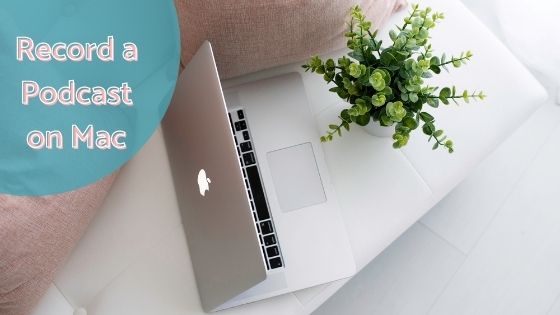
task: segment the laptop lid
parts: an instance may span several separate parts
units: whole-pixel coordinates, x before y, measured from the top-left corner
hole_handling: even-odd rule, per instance
[[[220,82],[210,43],[205,41],[180,76],[171,103],[162,123],[162,127],[174,180],[176,193],[187,238],[192,263],[203,308],[207,311],[211,311],[262,281],[266,278],[266,267],[264,263],[254,221],[251,214],[248,196],[245,188]]]

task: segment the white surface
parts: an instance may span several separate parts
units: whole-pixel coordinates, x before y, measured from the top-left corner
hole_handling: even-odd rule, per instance
[[[62,294],[53,283],[48,289],[44,296],[37,307],[41,314],[66,315],[73,315],[74,309],[68,302]]]
[[[560,297],[558,297],[555,303],[547,313],[547,315],[559,315],[560,313]]]
[[[332,314],[332,309],[339,310],[338,314],[360,314],[365,310],[377,310],[367,314],[396,314],[462,314],[485,315],[534,314],[560,314],[560,293],[557,285],[560,281],[557,244],[560,239],[558,211],[555,199],[559,192],[560,170],[557,165],[560,154],[556,139],[560,134],[560,119],[546,120],[551,117],[560,117],[560,108],[550,103],[543,107],[524,124],[464,182],[422,219],[420,225],[427,221],[432,225],[423,233],[418,233],[418,227],[411,228],[320,308],[314,315]],[[413,259],[425,250],[426,244],[436,239],[449,245],[430,250],[423,260],[409,263],[415,266],[441,266],[442,256],[454,251],[459,253],[464,252],[464,257],[460,261],[456,273],[450,273],[444,268],[431,270],[430,277],[426,280],[426,271],[420,267],[415,270],[408,268],[406,258]],[[435,295],[426,294],[426,289],[441,281],[445,281]],[[541,139],[536,143],[528,146],[527,134],[533,139]],[[459,249],[463,239],[468,240],[472,245]],[[434,216],[433,211],[439,220],[425,220]],[[410,305],[420,305],[413,309]],[[429,308],[421,307],[428,304]]]
[[[73,306],[88,306],[91,302],[106,286],[117,278],[151,247],[161,243],[161,239],[173,229],[182,227],[177,207],[173,185],[161,132],[158,131],[135,158],[123,169],[114,186],[103,207],[98,213],[82,239],[63,269],[58,275],[55,282]]]
[[[558,30],[557,18],[560,16],[560,2],[557,0],[518,0],[514,1],[506,0],[495,0],[496,6],[496,14],[503,33],[510,47],[532,68],[547,76],[549,80],[553,81],[555,86],[560,86],[560,54],[557,53],[560,49],[560,36],[555,34]]]
[[[555,140],[560,136],[560,128],[556,128],[548,142],[512,192],[510,196],[473,250],[432,309],[431,314],[516,314],[545,314],[560,293],[560,235],[560,215],[558,204],[560,169],[556,163],[560,160],[560,148]]]
[[[416,134],[404,151],[392,150],[389,139],[373,138],[357,127],[343,138],[324,146],[333,181],[337,190],[356,259],[360,268],[366,265],[456,185],[513,130],[538,106],[545,95],[542,89],[501,44],[457,1],[427,0],[422,3],[444,11],[449,18],[438,31],[436,48],[447,51],[473,50],[476,54],[472,64],[456,73],[454,79],[460,86],[470,88],[483,87],[491,97],[485,103],[443,108],[436,112],[442,127],[456,140],[457,152],[450,156],[444,152],[432,152],[421,134]],[[70,259],[54,281],[72,307],[83,307],[91,314],[202,314],[198,298],[172,186],[171,176],[160,133],[156,134],[139,155],[121,173],[104,207],[98,214]],[[224,314],[307,314],[343,285],[343,280],[329,285],[310,289],[225,311]],[[336,100],[336,96],[327,92],[320,77],[307,73],[303,79],[314,110],[317,114],[321,133],[334,112],[327,107]],[[255,74],[226,84],[232,84],[301,69],[296,64]],[[39,307],[34,315],[52,315],[46,307]],[[474,128],[468,117],[482,117]],[[515,77],[514,82],[494,79],[496,77]],[[468,34],[460,29],[469,24]],[[50,303],[48,295],[43,302]]]
[[[77,308],[79,309],[75,309],[73,315],[87,315],[87,311],[83,308]]]
[[[512,189],[544,143],[550,138],[550,134],[560,122],[560,107],[546,106],[541,108],[503,144],[501,148],[493,154],[477,169],[476,174],[485,174],[483,181],[479,176],[470,176],[450,194],[439,203],[427,214],[421,219],[423,223],[465,253],[469,252],[474,246],[493,218],[500,207],[511,193]],[[472,193],[476,193],[476,198],[472,198]]]
[[[325,303],[317,310],[317,314],[331,315],[350,314],[357,315],[364,314],[425,314],[429,309],[432,302],[439,294],[449,279],[461,265],[464,259],[464,255],[431,232],[418,222],[351,280],[336,296]],[[348,310],[348,305],[352,305],[352,311]]]

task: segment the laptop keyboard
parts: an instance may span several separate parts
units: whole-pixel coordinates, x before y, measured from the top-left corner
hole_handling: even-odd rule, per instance
[[[229,118],[242,170],[245,183],[248,193],[252,212],[259,238],[264,259],[266,263],[267,270],[276,269],[284,266],[283,260],[281,254],[276,232],[270,212],[258,168],[254,148],[248,127],[244,111],[240,109],[229,111]]]

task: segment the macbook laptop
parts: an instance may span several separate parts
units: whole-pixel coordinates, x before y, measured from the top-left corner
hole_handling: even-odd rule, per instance
[[[210,43],[204,42],[178,79],[174,96],[162,124],[184,228],[202,305],[205,311],[215,311],[287,293],[351,276],[355,271],[355,264],[333,185],[328,173],[319,137],[306,96],[302,78],[298,73],[290,73],[222,90]]]

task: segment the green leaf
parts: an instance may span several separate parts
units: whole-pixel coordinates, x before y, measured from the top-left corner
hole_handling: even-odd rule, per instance
[[[425,72],[422,74],[422,78],[429,78],[433,77],[433,74],[430,72]]]
[[[451,96],[451,89],[447,87],[446,87],[442,89],[441,88],[439,95],[440,98],[447,98]]]
[[[333,59],[328,59],[325,64],[326,64],[326,68],[329,70],[333,70],[335,68],[335,64]]]
[[[443,135],[444,131],[442,130],[437,130],[437,131],[433,133],[433,136],[437,138],[441,137]]]
[[[424,124],[422,128],[423,132],[427,135],[430,135],[430,137],[433,133],[433,124],[429,123],[425,123],[427,124]]]
[[[448,98],[451,96],[451,89],[447,87],[446,87],[441,90],[440,89],[439,98],[441,101],[442,102],[447,105],[449,104]]]
[[[360,91],[359,90],[356,86],[352,85],[348,87],[348,94],[353,95],[357,95],[355,96],[359,95]]]
[[[487,96],[485,95],[483,91],[479,92],[478,96],[480,100],[484,100]]]
[[[393,122],[389,116],[384,112],[383,112],[380,117],[381,125],[384,126],[389,126],[393,124]]]
[[[418,115],[420,115],[420,119],[425,122],[432,122],[434,121],[434,117],[428,113],[426,112],[422,112]]]
[[[418,126],[418,125],[417,121],[413,118],[409,116],[408,116],[404,118],[403,117],[402,124],[405,126],[411,129],[412,130],[416,129]]]
[[[429,60],[420,60],[419,62],[418,60],[418,65],[422,71],[423,72],[427,71],[429,70],[431,65]]]
[[[469,103],[469,98],[468,91],[466,90],[464,90],[462,96],[465,102],[468,103]]]
[[[352,121],[351,120],[351,118],[348,112],[349,110],[347,109],[345,109],[341,111],[341,119],[345,121],[346,122]]]
[[[388,85],[391,83],[391,75],[389,71],[385,69],[381,68],[380,69],[376,69],[376,70],[380,70],[383,74],[383,77],[385,81],[385,84]]]
[[[387,95],[391,95],[393,94],[393,90],[390,87],[386,86],[381,93],[387,96]]]
[[[337,92],[338,96],[343,99],[346,99],[349,95],[347,91],[343,89],[341,89],[341,90]]]
[[[429,35],[429,33],[427,29],[423,28],[421,29],[420,29],[417,37],[422,40],[428,39]]]
[[[427,101],[426,101],[429,106],[436,108],[439,106],[439,99],[433,98],[428,98]]]
[[[401,137],[405,135],[406,134],[410,133],[410,132],[412,129],[406,126],[405,126],[401,123],[399,123],[395,128],[396,133],[400,134]],[[393,136],[395,136],[394,134]]]
[[[309,62],[310,67],[312,68],[316,68],[322,65],[322,60],[317,56],[312,56]]]
[[[386,50],[382,52],[380,58],[381,63],[386,66],[395,65],[398,61],[395,56],[391,50]]]
[[[376,91],[381,91],[385,89],[386,85],[385,79],[384,76],[385,76],[384,72],[378,69],[377,69],[370,75],[369,80],[369,82]]]
[[[338,61],[339,66],[340,66],[344,68],[348,67],[349,66],[351,62],[350,59],[349,59],[344,56],[338,59]]]
[[[348,55],[353,58],[357,61],[360,62],[364,62],[365,60],[363,55],[361,51],[355,51],[357,50],[350,52]]]
[[[330,129],[334,129],[333,130],[338,128],[338,126],[333,124],[330,124],[329,127]]]
[[[382,106],[384,105],[386,101],[386,96],[383,94],[379,93],[375,95],[374,95],[371,100],[373,106],[378,107]]]
[[[356,117],[356,123],[361,126],[365,126],[370,122],[370,118],[371,118],[369,113],[367,113]]]
[[[438,149],[439,145],[438,141],[437,143],[436,141],[432,148],[432,150],[434,150]]]
[[[407,112],[405,108],[403,103],[399,101],[395,102],[391,102],[387,103],[386,108],[386,114],[390,117],[392,121],[397,122],[401,122],[404,117],[405,117]]]
[[[358,98],[355,100],[355,104],[359,106],[365,106],[366,103],[364,99],[360,98]]]
[[[360,67],[360,64],[355,63],[351,63],[349,67],[349,73],[352,77],[357,78],[358,78],[362,75]]]
[[[397,37],[397,36],[396,32],[394,30],[390,30],[389,35],[391,39],[391,40],[395,41]]]
[[[431,65],[430,68],[430,70],[436,74],[440,74],[441,72],[441,70],[439,66],[435,65]]]

